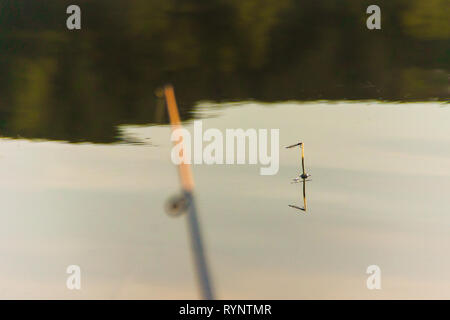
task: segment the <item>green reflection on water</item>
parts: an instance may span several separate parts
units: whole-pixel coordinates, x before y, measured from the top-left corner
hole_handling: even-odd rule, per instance
[[[193,107],[197,101],[237,101],[253,99],[265,102],[293,100],[358,100],[367,99],[405,101],[424,100],[448,100],[450,48],[449,11],[445,0],[421,1],[377,1],[382,10],[382,31],[368,31],[365,25],[367,1],[344,3],[340,1],[225,1],[215,0],[205,3],[197,1],[77,1],[82,9],[82,31],[69,33],[65,26],[67,1],[27,2],[4,0],[0,2],[0,131],[3,136],[34,138],[80,142],[110,143],[119,140],[118,126],[124,124],[166,123],[167,119],[159,116],[154,89],[166,82],[174,83],[183,119],[191,118]]]

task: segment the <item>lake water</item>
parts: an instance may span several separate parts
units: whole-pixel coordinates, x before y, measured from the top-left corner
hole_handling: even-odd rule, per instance
[[[450,298],[450,284],[450,110],[447,103],[432,103],[324,102],[246,103],[232,104],[197,103],[193,109],[194,118],[202,118],[204,128],[280,129],[280,170],[275,176],[260,176],[259,165],[198,165],[193,167],[198,205],[209,261],[218,298],[236,299],[387,298]],[[136,140],[142,143],[83,144],[3,138],[0,142],[1,179],[0,268],[1,298],[159,298],[199,298],[188,241],[185,217],[171,218],[163,210],[166,199],[179,191],[177,170],[170,160],[170,126],[121,126],[122,140]],[[308,209],[306,213],[290,208],[289,204],[302,205],[300,185],[289,184],[300,168],[298,152],[282,147],[300,141],[305,141],[306,168],[313,178],[307,185]],[[82,289],[71,291],[66,288],[66,267],[71,264],[80,265],[82,272]],[[381,268],[382,290],[368,290],[366,268],[374,264]],[[183,124],[192,131],[192,120]]]

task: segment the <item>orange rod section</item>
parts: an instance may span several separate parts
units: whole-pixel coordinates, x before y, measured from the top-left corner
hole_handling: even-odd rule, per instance
[[[164,87],[164,92],[166,100],[169,115],[172,127],[172,131],[181,128],[181,123],[176,101],[173,87],[170,84]],[[182,186],[184,190],[188,191],[192,191],[194,187],[194,184],[192,172],[190,165],[185,163],[186,162],[181,162],[178,167],[179,167],[179,174],[181,181]],[[182,149],[184,155],[184,145]],[[182,141],[178,143],[184,143]],[[175,144],[178,142],[174,142]]]

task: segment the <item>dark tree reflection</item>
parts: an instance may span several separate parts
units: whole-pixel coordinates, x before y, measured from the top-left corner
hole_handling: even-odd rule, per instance
[[[382,10],[382,31],[369,31],[365,26],[367,1],[220,0],[200,1],[190,0],[76,1],[82,7],[82,30],[74,32],[65,29],[65,9],[73,1],[30,1],[0,0],[0,132],[3,136],[106,143],[118,140],[117,126],[123,124],[146,124],[165,123],[167,118],[157,116],[155,88],[167,82],[174,83],[183,119],[191,117],[192,108],[198,100],[233,101],[253,99],[268,102],[288,100],[340,100],[373,99],[399,101],[430,100],[447,101],[449,96],[450,20],[447,0],[417,0],[377,1]]]

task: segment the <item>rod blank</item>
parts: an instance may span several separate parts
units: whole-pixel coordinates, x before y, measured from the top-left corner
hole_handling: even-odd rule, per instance
[[[206,300],[210,300],[214,299],[214,295],[210,278],[205,252],[201,235],[201,231],[193,193],[194,185],[192,171],[190,165],[183,162],[181,162],[178,167],[183,192],[187,205],[187,216],[190,242],[194,258],[196,273],[200,286],[202,298]],[[164,89],[164,93],[166,100],[169,115],[173,131],[181,127],[181,123],[175,98],[173,87],[167,84]]]

